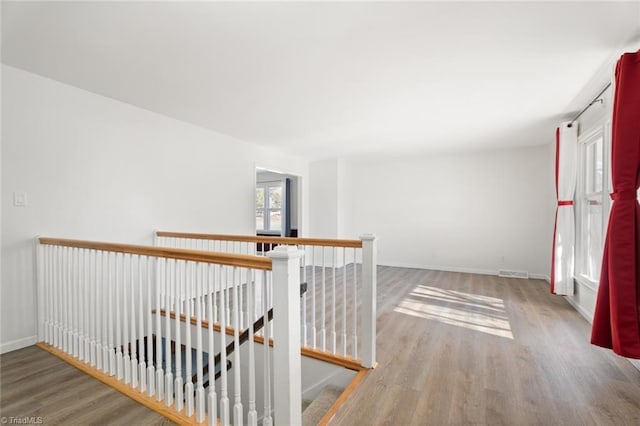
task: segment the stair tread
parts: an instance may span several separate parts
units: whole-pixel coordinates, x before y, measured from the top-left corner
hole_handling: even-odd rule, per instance
[[[318,423],[324,416],[339,397],[344,390],[335,386],[330,385],[323,388],[323,389],[313,401],[303,410],[302,421],[303,426],[317,425]]]

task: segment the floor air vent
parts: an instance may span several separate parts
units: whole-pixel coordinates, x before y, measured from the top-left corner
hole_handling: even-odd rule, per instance
[[[498,270],[498,276],[502,277],[511,278],[515,278],[528,279],[529,277],[528,272],[526,271],[503,270],[502,270]]]

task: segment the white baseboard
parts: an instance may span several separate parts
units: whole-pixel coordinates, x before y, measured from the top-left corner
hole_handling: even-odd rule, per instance
[[[568,297],[564,297],[565,300],[579,313],[591,324],[593,323],[593,318],[591,314],[587,312],[584,308],[575,302],[572,298]]]
[[[406,268],[417,269],[431,270],[451,272],[469,273],[487,275],[497,275],[499,271],[495,270],[490,270],[471,268],[458,267],[438,266],[419,264],[408,263],[400,262],[388,262],[384,263],[379,263],[380,266],[386,266]]]
[[[636,359],[633,359],[627,358],[632,365],[637,369],[640,370],[640,360]]]
[[[550,283],[550,278],[548,275],[542,274],[531,274],[530,273],[529,278],[533,279],[537,279],[547,281],[545,282]]]
[[[24,338],[0,344],[0,354],[8,353],[9,352],[33,345],[37,342],[37,336],[31,336]]]
[[[468,273],[486,275],[498,275],[498,270],[483,269],[477,268],[456,267],[444,266],[439,266],[419,264],[399,262],[387,262],[378,264],[381,266],[386,266],[406,268],[431,270],[451,272]],[[529,274],[529,279],[538,279],[550,282],[550,279],[548,275],[540,274]]]

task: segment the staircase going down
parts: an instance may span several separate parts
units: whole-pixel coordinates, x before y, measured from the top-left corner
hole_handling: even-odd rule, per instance
[[[330,409],[343,392],[343,389],[330,385],[323,388],[323,390],[318,394],[316,398],[311,401],[303,400],[302,426],[316,426]]]

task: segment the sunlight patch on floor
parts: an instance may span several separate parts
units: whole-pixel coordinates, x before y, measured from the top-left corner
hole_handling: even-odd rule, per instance
[[[497,336],[513,339],[511,328],[502,299],[452,290],[443,289],[424,285],[419,285],[394,308],[395,312],[435,321]]]

